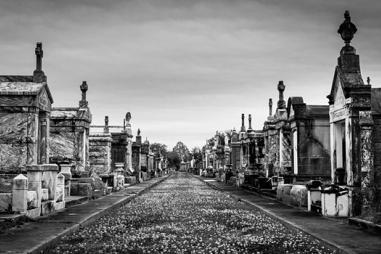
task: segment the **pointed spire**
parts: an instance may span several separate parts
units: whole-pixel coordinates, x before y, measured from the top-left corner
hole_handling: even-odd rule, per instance
[[[252,130],[252,117],[250,113],[248,118],[249,122],[249,126],[248,130]]]
[[[269,116],[272,116],[272,107],[273,105],[272,98],[269,98]]]
[[[88,86],[86,81],[83,81],[81,85],[80,84],[80,89],[82,93],[82,97],[80,103],[79,101],[79,106],[82,107],[88,107],[88,102],[86,98],[86,94],[88,89]]]
[[[245,126],[245,125],[244,121],[245,117],[243,113],[241,116],[241,132],[245,132],[246,131]]]
[[[105,119],[104,122],[105,120],[104,133],[109,133],[109,117],[107,116],[105,116]]]
[[[278,109],[282,109],[286,108],[286,103],[284,99],[284,94],[283,94],[285,89],[285,85],[284,85],[283,81],[279,81],[278,85],[279,97],[278,103],[277,106],[278,104]]]

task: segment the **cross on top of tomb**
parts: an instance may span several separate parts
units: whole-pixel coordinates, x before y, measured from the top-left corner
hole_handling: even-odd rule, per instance
[[[46,77],[42,69],[42,63],[43,53],[42,46],[42,42],[37,42],[35,50],[36,60],[36,69],[33,73],[33,81],[38,83],[45,82],[46,82]]]
[[[88,86],[86,81],[83,81],[81,85],[80,84],[80,89],[82,93],[82,98],[80,102],[79,101],[79,106],[82,107],[87,107],[88,105],[88,103],[86,97],[86,93],[88,89]]]

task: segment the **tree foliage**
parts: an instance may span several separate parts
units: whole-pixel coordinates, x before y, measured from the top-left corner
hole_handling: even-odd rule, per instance
[[[176,168],[178,170],[180,167],[181,159],[180,157],[177,153],[172,151],[173,152],[168,152],[167,154],[168,166],[171,168]]]
[[[157,143],[158,142],[150,144],[151,150],[154,152],[159,152],[160,150],[161,155],[165,156],[166,157],[168,152],[167,150],[167,146],[165,144]]]
[[[180,158],[180,160],[189,161],[192,159],[191,154],[189,150],[185,144],[183,142],[179,141],[178,141],[176,145],[174,146],[172,151],[176,153],[177,153]]]

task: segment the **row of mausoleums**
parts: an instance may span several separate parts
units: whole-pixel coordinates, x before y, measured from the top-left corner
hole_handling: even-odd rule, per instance
[[[243,114],[241,131],[218,132],[213,138],[209,139],[203,149],[204,169],[213,169],[222,180],[228,178],[238,185],[246,185],[262,189],[277,189],[277,197],[287,203],[308,207],[329,216],[359,216],[364,219],[380,222],[381,216],[381,88],[372,88],[369,77],[364,84],[360,69],[359,57],[350,42],[357,29],[350,19],[349,13],[345,12],[345,20],[338,31],[345,43],[338,57],[327,105],[307,105],[302,97],[293,96],[288,98],[287,104],[284,98],[285,85],[281,80],[278,85],[279,97],[274,114],[272,99],[269,100],[269,115],[262,130],[253,130],[251,126],[251,118],[249,114],[249,126],[246,131]]]
[[[41,43],[37,43],[36,52],[36,69],[31,76],[0,76],[0,213],[20,213],[32,217],[44,215],[65,207],[65,202],[81,197],[94,198],[105,195],[114,190],[123,189],[126,185],[142,181],[161,174],[166,168],[166,162],[160,152],[152,152],[148,140],[143,143],[139,131],[134,142],[133,137],[130,121],[132,115],[128,112],[121,126],[109,126],[107,115],[102,131],[96,132],[99,126],[91,126],[92,117],[86,96],[88,86],[85,80],[80,87],[82,94],[78,107],[52,107],[53,99],[47,83],[47,78],[42,69],[42,62],[43,52]]]

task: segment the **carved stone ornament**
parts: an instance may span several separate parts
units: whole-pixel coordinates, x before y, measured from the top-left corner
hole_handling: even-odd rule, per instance
[[[127,112],[126,116],[125,120],[126,118],[126,123],[129,123],[131,119],[131,113],[129,112]]]
[[[351,22],[351,19],[349,11],[345,11],[344,16],[345,20],[344,21],[340,26],[338,30],[338,32],[341,36],[341,37],[344,41],[346,45],[349,45],[354,35],[357,31],[357,27]]]

